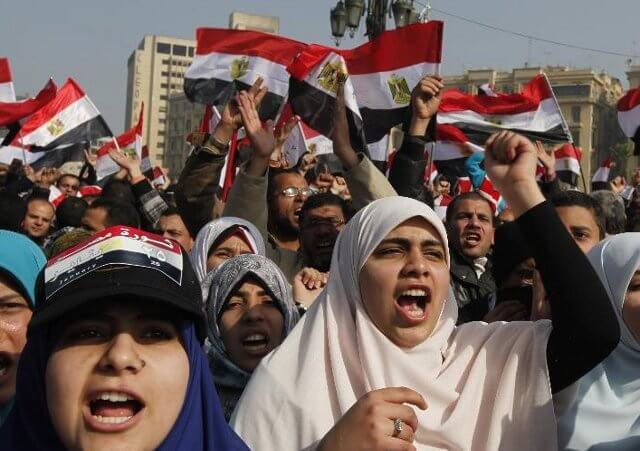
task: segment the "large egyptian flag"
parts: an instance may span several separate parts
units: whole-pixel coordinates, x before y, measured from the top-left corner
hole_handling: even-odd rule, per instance
[[[473,144],[482,145],[491,134],[507,129],[526,136],[532,140],[539,140],[544,143],[552,143],[571,142],[571,137],[546,75],[542,74],[533,78],[528,84],[524,85],[521,93],[503,95],[470,95],[455,89],[445,91],[437,115],[437,124],[450,124],[461,130]]]
[[[8,58],[0,58],[0,102],[15,102],[16,100],[15,92],[13,82],[10,66]]]
[[[434,141],[427,142],[426,147],[425,159],[429,162],[433,162],[437,164],[439,172],[448,176],[453,179],[468,176],[465,166],[466,159],[475,152],[484,152],[484,147],[471,142],[464,132],[455,126],[450,124],[438,124],[436,127],[435,137]]]
[[[619,100],[617,105],[618,115],[618,120],[621,128],[626,136],[632,139],[635,145],[634,155],[640,155],[640,88],[630,90]]]
[[[225,105],[237,91],[248,89],[261,76],[264,80],[263,86],[268,87],[268,92],[260,107],[260,116],[262,120],[275,119],[287,94],[289,77],[286,67],[298,52],[304,48],[306,44],[275,35],[252,31],[206,28],[199,28],[196,33],[197,39],[196,55],[184,76],[184,90],[186,95],[192,102],[220,106]]]
[[[28,148],[32,152],[41,152],[50,151],[81,142],[88,142],[98,138],[113,135],[99,111],[82,89],[73,79],[69,78],[57,93],[54,99],[30,116],[21,127],[11,144],[12,146]]]
[[[142,144],[143,118],[144,104],[141,104],[138,122],[134,127],[104,144],[97,152],[96,174],[98,181],[108,176],[116,173],[120,170],[120,166],[110,157],[109,152],[117,148],[125,150],[125,154],[128,148],[132,148],[131,156],[139,160],[143,161]],[[150,165],[147,169],[151,169]]]

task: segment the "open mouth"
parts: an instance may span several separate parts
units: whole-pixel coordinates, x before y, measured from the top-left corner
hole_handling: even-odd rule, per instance
[[[474,246],[480,243],[481,237],[479,233],[475,232],[466,232],[463,236],[464,243],[470,246]]]
[[[416,288],[403,291],[396,301],[396,305],[403,317],[411,323],[425,321],[427,314],[427,305],[430,300],[430,292],[428,289]]]
[[[0,353],[0,378],[8,374],[11,366],[12,364],[12,359],[5,353]]]
[[[316,242],[314,247],[319,251],[328,250],[332,249],[335,243],[335,239],[323,239],[325,240],[320,240]]]
[[[294,212],[294,217],[297,219],[299,219],[300,213],[302,209],[302,207],[295,209]]]
[[[127,393],[119,392],[102,392],[95,395],[89,402],[89,407],[92,419],[98,424],[111,425],[122,425],[130,421],[144,408],[144,404],[137,398]]]
[[[251,354],[258,354],[265,353],[268,349],[270,339],[268,335],[263,333],[252,333],[244,338],[242,341],[242,345],[245,350],[246,351]]]

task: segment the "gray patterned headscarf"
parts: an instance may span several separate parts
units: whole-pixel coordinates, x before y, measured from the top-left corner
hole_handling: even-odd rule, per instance
[[[202,284],[207,274],[207,261],[209,252],[215,243],[222,237],[237,229],[241,232],[252,249],[253,253],[261,255],[266,255],[265,245],[263,238],[258,229],[250,222],[240,218],[234,217],[222,217],[206,224],[198,233],[195,240],[194,245],[189,255],[190,260],[200,283]],[[203,288],[203,301],[206,297],[206,292]]]
[[[226,351],[218,324],[218,320],[227,301],[233,293],[247,277],[251,276],[258,280],[271,295],[278,305],[283,315],[283,338],[287,336],[297,323],[300,317],[292,295],[291,287],[284,275],[274,262],[264,256],[253,254],[244,254],[228,260],[207,275],[202,288],[208,291],[205,307],[208,325],[208,353],[212,369],[213,378],[216,385],[243,389],[250,378],[251,374],[235,365],[231,360]]]

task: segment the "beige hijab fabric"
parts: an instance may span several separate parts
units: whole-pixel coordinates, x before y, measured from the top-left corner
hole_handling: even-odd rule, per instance
[[[419,423],[414,444],[418,450],[556,450],[556,430],[546,358],[546,346],[551,327],[551,322],[482,323],[478,322],[456,327],[457,307],[450,291],[438,323],[430,338],[412,349],[399,348],[378,330],[368,316],[360,298],[358,275],[367,259],[386,235],[403,222],[414,217],[423,217],[435,227],[446,247],[447,239],[443,225],[433,210],[416,200],[400,197],[390,197],[373,202],[359,212],[342,231],[334,249],[331,274],[327,287],[281,346],[260,363],[240,400],[230,424],[253,450],[293,450],[314,449],[322,438],[356,401],[371,390],[389,387],[406,386],[422,394],[430,406],[425,412],[415,408]]]

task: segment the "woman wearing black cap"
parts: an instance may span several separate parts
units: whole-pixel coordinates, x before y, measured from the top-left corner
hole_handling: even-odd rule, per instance
[[[40,276],[37,294],[39,304],[29,328],[28,341],[19,364],[15,406],[0,432],[3,449],[21,450],[104,449],[216,450],[243,450],[248,449],[226,424],[210,377],[207,359],[201,348],[205,330],[204,318],[201,312],[199,284],[183,250],[172,241],[128,227],[114,227],[105,230],[50,261]]]

